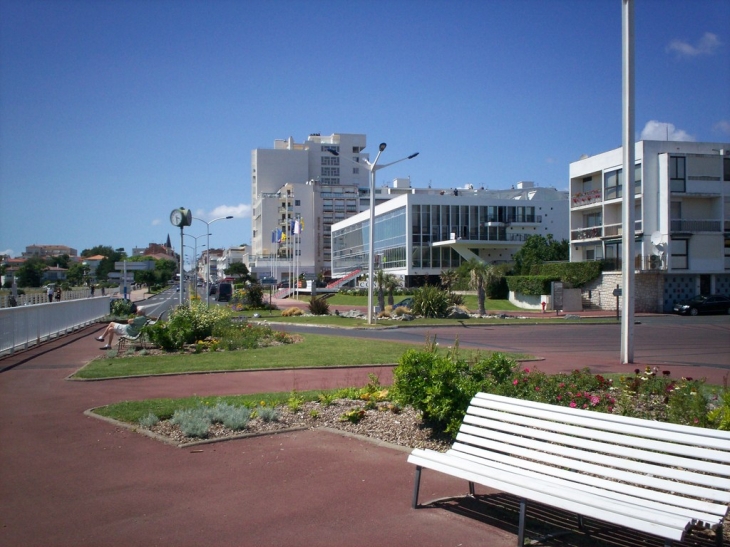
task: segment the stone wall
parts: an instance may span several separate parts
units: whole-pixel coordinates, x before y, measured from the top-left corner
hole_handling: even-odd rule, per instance
[[[636,273],[634,278],[635,302],[634,311],[645,313],[662,313],[663,277],[660,273],[648,272]],[[612,294],[616,287],[621,285],[621,272],[603,272],[600,277],[585,285],[582,289],[583,302],[589,306],[604,310],[616,311],[617,298]],[[623,307],[623,298],[619,298],[619,305]]]

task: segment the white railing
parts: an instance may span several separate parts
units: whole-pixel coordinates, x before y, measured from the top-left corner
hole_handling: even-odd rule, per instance
[[[110,297],[98,297],[41,304],[19,306],[0,309],[0,355],[14,352],[62,335],[91,324],[109,314],[110,306]]]

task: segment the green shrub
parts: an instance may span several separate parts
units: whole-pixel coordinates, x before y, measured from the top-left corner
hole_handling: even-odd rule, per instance
[[[721,397],[721,405],[709,412],[708,416],[708,420],[715,428],[726,431],[730,430],[730,391],[725,391]]]
[[[506,278],[509,290],[526,295],[533,295],[537,296],[545,294],[550,294],[551,290],[551,283],[561,279],[553,276],[510,276]]]
[[[425,349],[421,351],[409,350],[403,355],[393,373],[393,399],[399,404],[411,406],[422,413],[424,420],[432,423],[436,430],[453,435],[457,433],[465,412],[473,396],[479,391],[493,391],[497,383],[510,376],[517,365],[515,361],[502,354],[496,353],[484,358],[478,355],[470,362],[459,357],[458,348],[458,340],[449,355],[438,355],[434,341],[428,340]]]
[[[159,419],[154,413],[150,412],[145,416],[139,419],[139,423],[142,427],[151,428],[159,422]]]
[[[265,422],[276,422],[279,418],[279,414],[278,410],[272,407],[265,407],[259,407],[256,412],[259,418]]]
[[[327,300],[323,295],[319,297],[311,297],[308,304],[308,308],[310,312],[314,315],[329,315],[329,304]]]
[[[153,325],[146,326],[146,330],[151,342],[168,351],[180,350],[185,344],[191,344],[210,337],[217,326],[230,324],[231,311],[222,306],[207,306],[201,302],[196,302],[191,305],[179,306],[173,310],[168,321],[158,321]]]
[[[208,414],[208,409],[200,407],[189,409],[181,409],[174,412],[171,422],[179,426],[182,433],[187,437],[206,438],[209,433],[209,429],[212,423]]]
[[[126,299],[113,299],[110,304],[110,315],[118,317],[126,317],[132,315],[136,309],[136,305],[130,300]]]
[[[425,317],[430,318],[442,317],[446,315],[449,304],[448,296],[447,292],[435,286],[430,285],[426,285],[414,293],[413,300],[413,310],[415,314]]]

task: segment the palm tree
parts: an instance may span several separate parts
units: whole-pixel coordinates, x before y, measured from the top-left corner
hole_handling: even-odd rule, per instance
[[[459,278],[458,271],[451,269],[441,272],[440,279],[441,285],[445,288],[447,292],[451,292],[452,288]]]
[[[394,291],[400,287],[400,283],[397,277],[393,274],[388,273],[390,274],[386,274],[384,287],[388,294],[388,305],[393,306],[394,304]]]
[[[478,315],[486,315],[485,305],[486,293],[486,287],[494,280],[495,276],[494,266],[476,259],[470,259],[467,264],[470,275],[470,287],[477,291],[478,305]]]
[[[376,271],[376,276],[375,280],[377,285],[378,297],[378,305],[380,310],[383,311],[385,307],[384,293],[385,289],[387,274],[381,269]]]

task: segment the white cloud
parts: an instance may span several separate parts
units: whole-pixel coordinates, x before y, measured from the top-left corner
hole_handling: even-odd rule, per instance
[[[715,33],[706,32],[695,45],[681,40],[673,40],[666,48],[667,52],[674,52],[679,57],[694,57],[714,54],[722,43]]]
[[[159,219],[154,219],[151,224],[153,226],[157,226],[161,224],[161,220]]]
[[[217,218],[231,216],[235,218],[249,218],[251,215],[251,206],[246,204],[240,204],[236,205],[221,205],[208,212],[201,210],[197,211],[194,216],[207,220]]]
[[[720,120],[720,121],[715,124],[714,123],[713,130],[717,132],[726,134],[730,134],[730,121],[726,120]]]
[[[640,140],[676,141],[681,141],[694,142],[696,139],[683,130],[676,128],[672,123],[661,122],[654,120],[650,120],[645,126],[640,135]]]
[[[0,251],[0,256],[6,255],[12,257],[16,256],[15,255],[13,249],[9,249],[9,248],[2,251]]]

